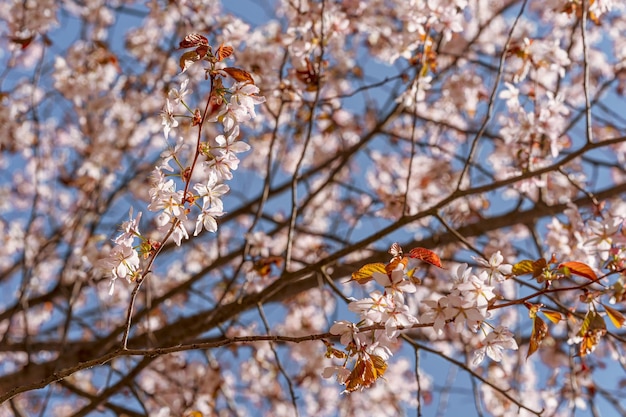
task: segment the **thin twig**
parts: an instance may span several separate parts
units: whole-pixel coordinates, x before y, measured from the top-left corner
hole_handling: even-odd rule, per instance
[[[484,257],[484,254],[473,245],[469,241],[450,225],[448,223],[438,212],[434,216],[441,224],[463,244],[469,249],[475,253],[482,258]]]
[[[423,401],[422,390],[420,372],[420,352],[419,348],[414,347],[415,357],[415,374],[417,386],[417,411],[416,413],[417,417],[422,417],[422,399]]]
[[[164,247],[165,244],[178,226],[181,221],[177,219],[167,233],[150,259],[146,267],[146,269],[136,281],[135,287],[133,289],[127,312],[124,331],[122,338],[122,348],[126,350],[131,327],[135,301],[142,284],[150,272],[153,264],[155,260]]]
[[[524,409],[537,416],[540,417],[544,410],[538,411],[534,410],[526,406],[520,401],[514,398],[507,392],[503,390],[490,381],[478,374],[463,363],[446,355],[438,350],[430,348],[415,341],[406,335],[402,335],[402,338],[414,347],[419,348],[434,354],[455,365],[459,368],[467,372],[474,378],[480,381],[486,385],[492,388],[519,407],[520,409]]]
[[[514,21],[509,33],[501,55],[494,85],[490,95],[487,111],[480,128],[473,141],[467,158],[467,162],[464,166],[457,183],[456,189],[460,190],[464,178],[471,164],[474,155],[478,147],[478,143],[486,129],[489,121],[491,120],[495,103],[495,96],[502,77],[506,57],[512,38],[513,33],[524,12],[528,0],[524,0],[519,12]]]
[[[284,368],[281,363],[280,358],[276,349],[274,343],[270,342],[269,345],[274,355],[277,367],[279,371],[285,379],[288,386],[289,391],[292,404],[296,417],[300,416],[299,414],[296,397],[292,381]],[[268,322],[263,309],[262,304],[258,303],[257,308],[259,314],[268,336],[271,332],[271,328]]]
[[[589,67],[588,47],[587,42],[586,24],[588,13],[588,6],[586,0],[582,0],[582,15],[580,21],[583,52],[583,69],[584,73],[583,80],[583,85],[585,101],[585,105],[586,139],[587,143],[592,143],[593,139],[591,111],[591,107],[589,95],[590,74]]]
[[[302,153],[296,164],[291,184],[291,211],[287,236],[287,244],[285,258],[284,273],[290,270],[293,242],[295,232],[296,220],[298,216],[298,194],[297,192],[299,172],[304,162],[305,156],[313,135],[313,127],[315,120],[314,116],[316,107],[319,101],[321,85],[324,50],[324,14],[325,1],[321,1],[321,16],[320,20],[321,28],[319,47],[320,47],[320,53],[317,62],[317,73],[314,98],[310,106],[310,110],[309,119],[307,125],[307,134],[302,149]]]

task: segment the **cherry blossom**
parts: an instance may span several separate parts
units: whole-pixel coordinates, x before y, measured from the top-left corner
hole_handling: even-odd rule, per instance
[[[174,88],[170,89],[168,94],[173,100],[174,104],[178,104],[182,102],[186,96],[192,93],[192,90],[188,89],[188,85],[190,80],[191,79],[187,78],[182,81],[178,90]],[[166,108],[171,109],[171,104],[168,108],[169,100],[166,100]],[[171,126],[174,127],[176,126]]]
[[[250,118],[254,118],[257,116],[255,112],[255,106],[265,102],[265,97],[257,95],[260,90],[255,84],[245,83],[238,82],[233,85],[231,90],[232,94],[229,102],[229,106],[236,115],[240,116],[235,120],[240,123],[245,121]]]
[[[0,415],[156,415],[165,416],[250,415],[292,416],[417,415],[621,415],[626,404],[617,394],[623,355],[626,251],[624,175],[626,121],[620,112],[625,86],[626,10],[622,2],[549,0],[544,2],[443,0],[276,0],[258,10],[233,2],[190,0],[182,2],[8,0],[0,5],[1,42],[0,135],[0,288],[6,295],[0,303]]]
[[[477,307],[483,309],[487,307],[489,302],[496,296],[493,291],[494,287],[488,285],[489,274],[485,271],[483,271],[478,275],[472,275],[465,281],[454,286],[454,293],[459,293],[464,300],[474,302]]]
[[[223,156],[227,155],[232,158],[237,158],[233,154],[249,151],[250,147],[247,143],[237,140],[239,133],[239,129],[236,125],[229,133],[227,137],[223,135],[218,135],[215,139],[218,149],[218,155]]]
[[[506,328],[499,326],[488,334],[481,343],[481,347],[477,350],[474,351],[473,365],[477,365],[483,361],[485,356],[486,355],[494,361],[499,363],[503,357],[503,349],[517,350],[518,346],[516,341],[512,332]]]
[[[130,246],[119,244],[112,249],[108,257],[104,258],[99,261],[98,266],[103,269],[108,271],[111,275],[111,280],[109,292],[109,295],[113,293],[115,282],[117,278],[126,278],[129,282],[135,279],[137,274],[140,263],[138,253]]]
[[[202,198],[203,206],[223,206],[221,197],[230,191],[229,185],[218,183],[218,178],[216,173],[210,170],[206,183],[197,183],[192,187],[197,191],[197,195]]]
[[[216,232],[218,227],[216,217],[224,215],[223,208],[221,202],[218,204],[203,204],[202,212],[200,214],[197,218],[194,232],[194,236],[196,236],[201,232],[202,228],[210,232]]]
[[[161,113],[163,129],[164,135],[166,139],[169,137],[169,133],[173,127],[174,128],[178,126],[178,120],[175,118],[174,111],[172,104],[167,98],[164,108]]]
[[[358,332],[358,327],[354,324],[345,320],[341,320],[334,323],[329,330],[332,334],[340,335],[341,337],[340,341],[342,345],[347,345],[354,342],[358,342],[359,339],[354,337]]]
[[[588,239],[585,243],[586,246],[592,246],[596,248],[602,259],[606,260],[614,238],[622,224],[623,219],[616,217],[611,217],[601,222],[599,221],[591,220],[587,223],[591,231],[592,237]]]
[[[460,296],[454,295],[450,295],[448,298],[448,305],[445,307],[444,312],[445,316],[452,320],[455,326],[454,326],[457,332],[462,332],[466,327],[474,331],[477,327],[485,318],[483,314],[478,307],[475,300],[466,300]]]
[[[483,259],[474,257],[477,262],[488,270],[489,276],[489,280],[494,279],[497,281],[501,282],[512,273],[512,266],[508,264],[503,264],[504,258],[500,251],[495,251],[488,260]]]
[[[445,326],[447,321],[452,319],[454,317],[449,314],[451,310],[447,309],[448,305],[448,297],[444,296],[435,301],[436,300],[425,300],[422,302],[427,308],[425,312],[419,318],[420,322],[425,323],[433,323],[432,327],[438,335],[442,335]]]
[[[391,274],[383,274],[379,272],[375,272],[372,276],[376,282],[384,287],[386,291],[394,296],[394,298],[398,298],[398,302],[402,304],[403,302],[403,293],[414,293],[416,289],[415,285],[404,277],[405,273],[402,269],[396,269],[391,272]]]

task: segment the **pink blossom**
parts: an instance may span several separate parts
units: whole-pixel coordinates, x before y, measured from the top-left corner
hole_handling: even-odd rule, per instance
[[[475,302],[466,300],[459,296],[451,295],[448,298],[448,304],[444,311],[444,315],[449,321],[451,318],[455,325],[456,332],[461,332],[466,327],[472,330],[476,329],[478,325],[484,321],[485,317],[477,307]]]
[[[111,251],[107,257],[98,261],[96,265],[100,268],[111,274],[111,280],[109,292],[109,295],[113,294],[115,282],[117,278],[126,278],[129,282],[134,279],[138,271],[140,260],[137,252],[131,247],[127,245],[117,244]]]
[[[169,133],[172,128],[178,127],[178,122],[175,117],[173,111],[173,107],[169,99],[166,99],[166,103],[164,108],[161,113],[163,129],[164,135],[166,139],[169,137]]]
[[[496,296],[493,292],[494,287],[487,284],[488,278],[488,274],[486,271],[482,271],[478,276],[472,274],[466,281],[458,284],[454,287],[455,293],[459,293],[465,301],[474,303],[479,308],[483,310],[483,314],[486,314],[486,308],[490,300]]]
[[[196,236],[201,232],[202,228],[210,232],[216,232],[218,228],[216,218],[224,215],[223,209],[222,205],[221,200],[218,200],[212,204],[204,204],[200,214],[197,218],[195,227],[194,236]]]
[[[439,335],[441,335],[448,319],[452,319],[454,317],[447,314],[448,301],[448,297],[444,296],[435,301],[436,300],[425,300],[421,302],[428,308],[420,317],[419,320],[422,323],[433,323],[433,330]]]
[[[408,306],[403,304],[399,305],[396,305],[394,309],[388,312],[388,316],[389,316],[385,322],[385,328],[387,333],[387,337],[391,339],[397,337],[399,333],[397,329],[399,327],[406,328],[410,328],[414,324],[418,323],[418,319],[412,315]]]
[[[256,117],[254,106],[265,102],[265,97],[258,95],[259,89],[255,84],[236,82],[231,89],[232,95],[230,101],[230,105],[237,109],[243,109],[242,115],[249,114],[252,119]],[[246,121],[237,119],[237,121]]]
[[[415,285],[407,279],[405,279],[405,272],[401,269],[397,269],[388,274],[386,273],[374,272],[372,276],[377,283],[385,287],[386,291],[392,294],[400,296],[400,302],[403,303],[403,293],[414,293],[416,289]]]
[[[218,150],[216,153],[217,155],[205,162],[204,166],[207,171],[212,171],[216,174],[219,181],[230,180],[233,178],[233,173],[238,167],[240,160],[234,153]]]
[[[137,215],[133,220],[133,211],[132,206],[129,211],[129,218],[131,219],[123,223],[121,227],[123,231],[123,233],[116,237],[114,241],[116,244],[128,246],[132,246],[135,239],[139,234],[139,223],[143,214],[139,211]]]
[[[181,103],[183,100],[185,96],[189,95],[192,91],[187,88],[189,82],[189,78],[186,78],[181,84],[179,90],[174,88],[170,89],[169,93],[168,94],[173,100],[175,104]],[[166,105],[167,107],[167,103],[166,101]]]
[[[481,258],[474,258],[477,262],[488,270],[489,276],[489,283],[493,277],[495,280],[500,282],[510,275],[512,271],[512,265],[508,264],[503,264],[504,259],[500,251],[496,251],[496,252],[492,254],[488,261]]]
[[[268,257],[270,254],[270,249],[274,246],[270,237],[265,233],[261,231],[254,231],[256,232],[246,234],[246,238],[249,246],[249,252],[250,256],[255,257]]]
[[[178,220],[171,236],[177,246],[180,246],[182,241],[188,239],[189,237],[188,233],[185,227],[184,222]]]
[[[393,309],[393,301],[390,295],[384,294],[378,291],[370,292],[370,297],[359,300],[355,300],[348,305],[349,310],[359,314],[371,323],[380,323],[388,319],[388,310]]]
[[[219,183],[217,174],[213,171],[209,171],[206,183],[196,183],[193,188],[203,200],[203,207],[210,205],[223,205],[220,197],[227,193],[230,189],[228,185]]]
[[[511,331],[502,326],[499,326],[488,334],[481,343],[481,347],[474,352],[473,364],[477,365],[481,363],[486,355],[496,362],[500,362],[502,359],[504,349],[517,350],[518,346]]]
[[[336,335],[340,335],[340,343],[345,346],[353,342],[357,342],[360,340],[354,336],[359,333],[358,327],[354,324],[345,320],[339,320],[341,321],[336,321],[330,329],[329,332]],[[357,343],[357,347],[359,347],[359,343]]]
[[[322,372],[322,376],[327,379],[332,377],[336,375],[336,378],[339,384],[344,384],[351,372],[350,370],[343,366],[330,366],[324,368]]]
[[[597,251],[605,261],[608,257],[608,253],[612,245],[614,237],[617,233],[621,225],[623,220],[617,217],[610,217],[601,222],[593,220],[589,220],[588,223],[589,228],[593,236],[585,241],[585,246],[592,247],[592,250]]]
[[[451,273],[451,277],[453,281],[453,285],[456,286],[469,280],[472,272],[472,268],[465,263],[458,265]]]
[[[238,139],[239,129],[238,125],[235,125],[234,128],[229,131],[227,135],[218,135],[215,139],[218,149],[220,149],[222,153],[226,154],[229,153],[239,153],[247,151],[250,149],[250,146],[246,143]]]

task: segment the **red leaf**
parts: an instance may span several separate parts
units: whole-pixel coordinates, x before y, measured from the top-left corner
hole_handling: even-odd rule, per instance
[[[391,274],[391,272],[398,268],[400,264],[402,264],[402,268],[400,269],[404,270],[406,267],[408,263],[408,258],[404,257],[405,258],[399,257],[395,257],[386,265],[385,269],[387,273],[387,274]]]
[[[180,56],[179,64],[182,72],[184,72],[194,63],[200,60],[201,56],[194,50],[183,53],[181,57]]]
[[[201,45],[202,46],[198,46],[195,50],[197,52],[201,59],[205,57],[206,56],[208,52],[210,47],[209,46]]]
[[[215,56],[219,62],[229,57],[233,53],[234,49],[230,46],[221,45],[217,50],[215,54]]]
[[[234,79],[239,82],[248,82],[254,85],[254,81],[251,75],[247,72],[241,69],[233,67],[227,67],[222,70],[225,72]]]
[[[370,387],[377,379],[383,376],[387,368],[387,364],[380,356],[374,355],[369,355],[369,357],[360,357],[357,361],[354,368],[345,381],[346,387],[346,392],[350,393],[359,390]]]
[[[414,248],[409,252],[409,256],[412,258],[421,260],[439,268],[444,269],[442,265],[441,261],[438,255],[432,251],[424,248]]]
[[[253,267],[256,272],[262,277],[266,277],[270,274],[272,265],[279,267],[282,266],[283,258],[276,256],[271,256],[266,258],[262,258],[255,262]]]
[[[573,262],[567,262],[561,263],[558,267],[559,269],[563,269],[566,275],[572,274],[580,276],[594,281],[598,279],[594,271],[587,265],[583,263],[579,262],[571,261]]]
[[[313,91],[316,89],[319,82],[319,75],[314,66],[312,62],[307,58],[305,58],[306,68],[302,69],[296,69],[295,75],[301,82],[307,85],[307,91]]]
[[[208,39],[200,34],[195,33],[191,33],[184,38],[179,44],[179,49],[181,49],[199,46],[209,46]]]
[[[534,316],[533,321],[533,327],[530,339],[528,352],[526,358],[530,357],[539,347],[543,340],[548,334],[548,328],[544,321],[540,318],[538,316]]]
[[[21,45],[21,49],[25,49],[30,45],[34,38],[34,36],[30,36],[25,38],[15,37],[10,38],[11,42]]]
[[[594,310],[589,310],[584,319],[578,334],[582,339],[579,351],[580,356],[585,356],[593,352],[599,343],[601,339],[606,333],[606,325],[603,318]]]

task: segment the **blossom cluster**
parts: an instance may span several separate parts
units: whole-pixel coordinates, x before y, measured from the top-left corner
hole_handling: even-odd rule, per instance
[[[221,46],[213,57],[207,39],[201,35],[191,33],[181,43],[181,47],[197,47],[203,51],[205,59],[211,65],[206,71],[211,76],[211,90],[204,115],[197,109],[193,109],[185,99],[192,93],[188,88],[189,78],[185,78],[178,89],[170,89],[161,114],[163,133],[167,142],[172,131],[180,125],[180,120],[191,120],[191,126],[198,126],[197,145],[192,153],[193,161],[190,166],[185,164],[186,138],[182,136],[178,138],[176,145],[161,154],[162,159],[153,171],[148,210],[156,213],[155,219],[156,231],[163,240],[154,240],[139,233],[139,223],[142,213],[131,219],[123,225],[123,232],[113,240],[114,246],[106,257],[99,261],[99,266],[111,274],[110,295],[113,291],[116,278],[125,278],[129,283],[139,278],[142,273],[140,255],[145,259],[153,258],[170,237],[179,247],[183,240],[189,238],[188,224],[196,222],[192,235],[196,236],[204,230],[215,233],[218,229],[217,218],[224,215],[223,195],[231,189],[223,182],[231,179],[240,162],[238,154],[249,150],[250,146],[239,138],[241,125],[256,117],[255,105],[265,102],[264,97],[258,95],[260,90],[245,71],[235,68],[224,68],[222,61],[232,53],[232,48]],[[208,140],[202,140],[202,128],[205,123],[221,124],[223,132]],[[222,79],[231,75],[235,80],[230,87],[224,86]],[[196,60],[189,62],[185,61],[182,70],[183,74]],[[135,246],[135,238],[140,239],[141,243]]]
[[[331,333],[339,336],[344,349],[340,351],[329,345],[327,356],[343,359],[342,365],[327,367],[323,373],[324,378],[336,375],[339,382],[345,384],[347,393],[368,387],[379,377],[383,375],[401,332],[414,327],[430,327],[439,335],[443,335],[445,327],[450,325],[455,333],[461,333],[467,330],[476,333],[481,329],[485,336],[475,349],[473,364],[479,365],[486,356],[497,362],[501,361],[503,349],[517,350],[518,346],[512,332],[503,325],[492,326],[488,321],[490,315],[488,308],[495,299],[494,285],[502,282],[511,275],[512,266],[504,263],[504,258],[498,250],[489,260],[475,259],[484,268],[476,275],[467,264],[461,264],[451,273],[452,283],[449,293],[434,300],[421,300],[424,311],[419,315],[408,306],[407,295],[416,293],[420,281],[414,276],[416,269],[407,269],[408,258],[404,258],[398,244],[393,244],[391,252],[395,256],[388,265],[373,264],[361,270],[356,279],[360,284],[373,279],[383,290],[374,290],[364,299],[352,299],[348,306],[349,310],[359,315],[358,324],[344,320],[336,321],[330,329]],[[431,259],[421,259],[438,266],[440,261],[430,252]],[[347,366],[350,358],[356,363],[351,370]],[[411,250],[411,257],[416,257],[415,252]]]

